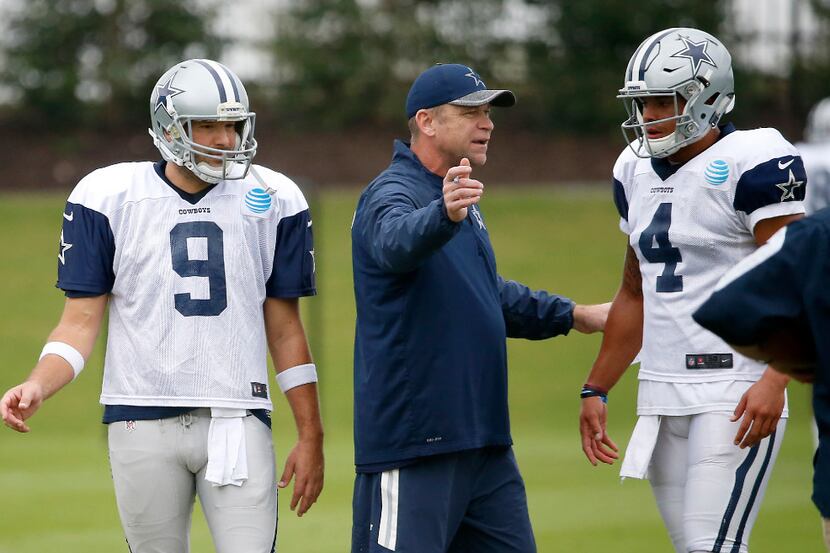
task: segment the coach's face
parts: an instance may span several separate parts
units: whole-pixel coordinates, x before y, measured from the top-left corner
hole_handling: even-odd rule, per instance
[[[490,105],[486,104],[479,106],[469,107],[446,104],[435,108],[433,123],[435,132],[435,146],[451,161],[451,165],[457,164],[461,158],[467,157],[473,165],[485,165],[487,158],[487,151],[489,142],[494,125],[490,117]]]

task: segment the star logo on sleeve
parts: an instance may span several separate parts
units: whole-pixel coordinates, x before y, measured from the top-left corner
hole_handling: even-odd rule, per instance
[[[715,68],[717,67],[714,61],[709,55],[707,51],[709,41],[705,39],[697,43],[692,41],[687,37],[680,36],[685,48],[671,55],[673,57],[689,59],[692,66],[693,72],[696,76],[702,65],[705,62]]]
[[[172,86],[172,81],[175,76],[175,74],[169,78],[167,82],[157,87],[158,95],[154,109],[156,111],[160,108],[164,109],[169,115],[170,113],[167,105],[168,103],[168,99],[184,92],[184,90]]]
[[[796,200],[795,194],[796,190],[804,184],[804,181],[797,181],[792,170],[789,170],[789,177],[787,182],[776,184],[776,185],[782,192],[781,201],[792,200]]]
[[[61,231],[60,240],[60,253],[58,254],[58,258],[61,264],[65,266],[65,255],[68,249],[71,249],[73,246],[73,244],[65,242],[64,237],[63,231]]]

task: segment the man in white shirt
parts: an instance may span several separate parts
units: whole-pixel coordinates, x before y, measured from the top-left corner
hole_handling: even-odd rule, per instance
[[[100,169],[83,178],[71,194],[62,217],[57,284],[67,296],[63,314],[27,381],[7,391],[0,402],[0,413],[6,425],[22,433],[30,430],[26,422],[48,398],[75,378],[91,353],[107,306],[109,317],[102,395],[113,479],[121,520],[131,552],[186,553],[194,496],[199,495],[218,553],[271,552],[276,541],[277,489],[296,477],[291,507],[303,515],[319,495],[323,484],[322,430],[316,387],[316,374],[299,315],[298,297],[315,294],[311,217],[303,194],[288,177],[251,163],[257,147],[247,94],[241,80],[225,66],[212,60],[194,59],[177,64],[160,77],[150,97],[151,135],[164,160],[157,162],[122,163]],[[299,438],[277,483],[269,414],[271,408],[266,358],[269,349],[295,419]]]

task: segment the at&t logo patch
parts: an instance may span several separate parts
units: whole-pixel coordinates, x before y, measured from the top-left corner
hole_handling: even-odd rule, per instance
[[[272,197],[264,190],[260,188],[254,188],[248,192],[245,196],[244,202],[247,208],[252,212],[256,214],[261,214],[267,211],[271,207],[272,201]]]
[[[708,184],[718,186],[723,184],[727,181],[729,174],[729,167],[726,161],[720,160],[713,160],[707,167],[704,173],[704,178]]]

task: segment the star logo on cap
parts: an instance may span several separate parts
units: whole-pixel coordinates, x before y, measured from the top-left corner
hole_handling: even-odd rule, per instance
[[[169,78],[167,82],[157,87],[158,93],[158,97],[155,104],[155,111],[157,111],[160,107],[170,114],[167,107],[168,99],[184,92],[184,90],[172,86],[172,81],[175,76],[175,74]]]
[[[474,80],[476,88],[477,87],[485,87],[485,85],[483,81],[475,72],[475,71],[468,67],[466,68],[469,69],[469,73],[466,73],[464,76],[468,77]]]
[[[802,181],[797,181],[792,170],[789,170],[789,177],[787,182],[776,184],[775,186],[782,190],[781,202],[791,199],[796,201],[795,193],[798,188],[805,183]]]
[[[687,37],[681,36],[685,49],[679,51],[673,54],[672,57],[684,58],[689,60],[692,65],[693,73],[696,75],[700,69],[702,64],[706,63],[716,68],[717,67],[714,61],[707,52],[709,41],[705,39],[700,42],[694,42]]]

